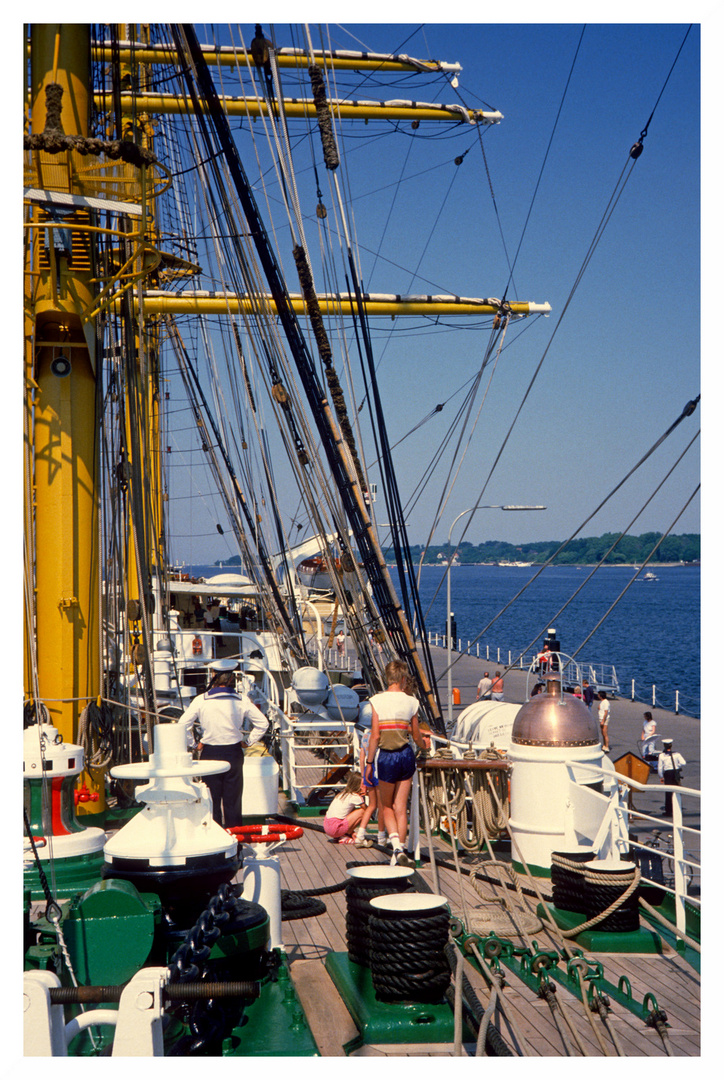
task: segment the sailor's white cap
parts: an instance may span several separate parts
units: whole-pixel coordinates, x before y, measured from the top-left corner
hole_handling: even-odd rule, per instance
[[[236,670],[239,666],[239,660],[234,658],[221,658],[213,661],[208,665],[209,670],[216,672],[228,672]]]

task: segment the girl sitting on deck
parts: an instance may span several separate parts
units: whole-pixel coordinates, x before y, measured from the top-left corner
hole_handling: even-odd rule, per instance
[[[362,777],[359,772],[351,771],[348,776],[346,787],[333,799],[325,815],[323,825],[325,833],[330,837],[340,843],[354,843],[354,830],[361,820],[365,810],[365,800],[362,794]]]

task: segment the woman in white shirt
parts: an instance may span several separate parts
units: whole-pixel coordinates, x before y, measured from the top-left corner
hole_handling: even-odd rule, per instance
[[[385,827],[393,846],[392,865],[414,865],[404,850],[404,845],[407,835],[407,804],[416,767],[414,752],[410,743],[410,734],[422,751],[426,748],[419,729],[417,700],[407,692],[410,680],[406,665],[402,661],[394,660],[387,664],[385,671],[388,689],[370,698],[372,709],[372,720],[365,780],[371,779],[372,762],[376,759],[379,798]]]
[[[599,722],[601,730],[602,742],[602,747],[604,752],[609,752],[608,724],[610,713],[610,704],[607,699],[607,695],[605,691],[600,691]]]

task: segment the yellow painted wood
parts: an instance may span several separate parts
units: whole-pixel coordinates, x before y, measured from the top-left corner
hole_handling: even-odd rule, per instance
[[[394,120],[460,122],[491,124],[500,122],[503,118],[500,112],[464,108],[462,114],[457,108],[393,105],[384,102],[368,101],[341,101],[331,98],[328,102],[333,115],[341,119],[354,120],[368,120],[373,119]],[[135,96],[121,95],[121,107],[135,112],[162,114],[193,113],[193,104],[188,97],[169,94],[155,94],[149,93]],[[270,115],[270,109],[266,101],[251,97],[221,97],[221,103],[227,116],[256,118]],[[284,99],[284,113],[288,118],[303,119],[316,117],[315,102],[311,99]]]
[[[198,295],[194,296],[174,294],[161,295],[157,293],[145,297],[144,306],[147,314],[200,314],[223,315],[256,314],[268,310],[270,317],[276,317],[276,307],[272,297],[254,298],[239,296],[214,297]],[[493,304],[457,302],[440,300],[396,301],[363,300],[363,308],[369,316],[433,315],[484,316],[496,315],[499,306]],[[323,314],[349,316],[357,313],[357,306],[355,301],[320,295],[318,299]],[[529,302],[514,302],[509,305],[512,315],[527,315],[532,311]],[[289,298],[295,314],[306,314],[306,306],[302,296],[292,294]]]
[[[86,703],[97,698],[101,687],[99,644],[100,590],[98,548],[97,452],[94,355],[88,345],[94,336],[93,327],[84,325],[83,316],[92,295],[88,272],[70,268],[64,255],[40,258],[43,244],[36,243],[26,299],[26,323],[28,370],[27,446],[32,445],[32,474],[27,477],[27,490],[34,494],[34,515],[28,522],[29,565],[29,594],[35,596],[35,620],[26,619],[26,694],[34,699],[36,691],[65,742],[77,742],[79,716]],[[33,132],[43,132],[47,119],[45,88],[52,81],[63,86],[61,123],[65,134],[88,135],[90,27],[72,24],[40,24],[33,29],[31,56],[31,119]],[[32,167],[40,183],[47,182],[55,190],[72,192],[74,175],[70,155],[32,154]],[[81,779],[100,795],[97,803],[88,804],[95,812],[104,809],[104,778],[85,774]],[[70,373],[62,375],[53,366],[61,355],[70,362]],[[37,221],[40,210],[35,207],[29,211]]]

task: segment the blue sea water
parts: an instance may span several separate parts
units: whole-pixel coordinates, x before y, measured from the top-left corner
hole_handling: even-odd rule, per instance
[[[651,701],[652,686],[656,686],[656,704],[673,710],[678,689],[680,710],[690,716],[700,716],[700,568],[687,566],[655,566],[656,582],[635,581],[616,604],[635,572],[631,567],[602,567],[596,572],[561,614],[557,614],[590,574],[591,567],[550,566],[533,580],[539,567],[453,566],[451,581],[451,605],[463,650],[495,619],[471,650],[485,656],[485,646],[491,647],[489,656],[515,654],[541,646],[549,626],[556,629],[562,652],[573,655],[613,604],[613,609],[575,658],[580,662],[614,664],[622,694],[629,697],[634,679],[636,699]],[[421,602],[428,633],[445,632],[447,598],[443,567],[423,566],[420,587]],[[506,611],[502,610],[523,589],[522,593]]]
[[[539,647],[549,627],[555,627],[562,652],[572,656],[613,604],[614,608],[576,657],[581,662],[614,664],[622,694],[629,697],[634,679],[636,700],[651,702],[652,687],[656,686],[656,704],[673,710],[678,690],[680,711],[690,716],[700,716],[700,568],[687,566],[655,566],[656,582],[635,581],[616,604],[634,573],[632,567],[602,567],[596,572],[561,614],[557,614],[591,573],[591,567],[550,566],[536,578],[537,568],[472,565],[451,568],[451,605],[462,647],[475,640],[471,651],[484,657],[486,646],[494,657],[500,648],[502,657]],[[422,569],[420,594],[428,634],[445,633],[447,596],[443,567],[425,565]],[[196,576],[222,573],[224,568],[200,566],[187,568]],[[523,590],[520,596],[504,611],[507,604]],[[391,573],[397,586],[397,575],[394,566]],[[478,637],[491,620],[493,625]]]

